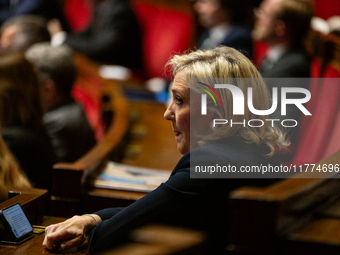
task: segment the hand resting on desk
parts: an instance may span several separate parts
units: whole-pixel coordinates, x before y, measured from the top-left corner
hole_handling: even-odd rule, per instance
[[[82,216],[75,216],[63,222],[56,224],[48,226],[45,230],[45,237],[42,245],[51,250],[59,250],[65,251],[74,247],[77,247],[83,244],[90,232],[96,227],[97,223],[92,217],[88,215]],[[99,224],[102,220],[98,215],[92,214],[97,220]]]

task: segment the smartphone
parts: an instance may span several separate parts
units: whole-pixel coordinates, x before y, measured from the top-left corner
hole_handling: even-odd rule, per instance
[[[28,239],[34,237],[29,234],[33,232],[33,228],[22,209],[19,203],[15,204],[0,210],[0,220],[5,230],[4,233],[2,233],[0,238],[2,242],[14,244],[19,244]]]

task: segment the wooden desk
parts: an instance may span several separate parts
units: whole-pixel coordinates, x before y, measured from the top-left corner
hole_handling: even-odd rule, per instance
[[[322,71],[324,71],[324,68],[329,64],[338,70],[340,70],[340,39],[338,36],[331,34],[324,35],[317,31],[311,30],[308,34],[305,43],[306,48],[310,55],[311,55],[315,58],[319,59],[322,65]],[[321,72],[320,76],[323,77]]]
[[[103,208],[117,206],[126,206],[144,196],[146,193],[91,188],[88,183],[102,168],[108,160],[116,161],[131,165],[172,171],[181,156],[176,147],[176,143],[170,121],[166,121],[163,116],[166,109],[164,105],[154,102],[128,102],[123,93],[121,88],[117,82],[102,79],[98,74],[98,66],[78,55],[76,61],[79,74],[82,78],[86,90],[91,90],[90,80],[96,86],[100,86],[100,90],[104,99],[104,111],[109,113],[109,125],[104,138],[86,154],[74,163],[59,163],[54,166],[54,181],[51,199],[51,212],[52,216],[69,217],[76,214],[90,213]],[[127,136],[129,145],[127,149],[121,144],[126,144]],[[138,134],[139,130],[144,131]]]
[[[18,188],[11,191],[10,192],[13,197],[0,203],[0,210],[16,203],[20,204],[28,219],[32,225],[35,224],[35,225],[42,224],[45,207],[45,200],[48,194],[47,190],[30,188]]]
[[[1,203],[0,204],[0,209],[7,207],[16,203],[20,204],[28,219],[32,225],[41,225],[46,226],[60,222],[66,219],[64,218],[59,218],[55,217],[43,216],[44,210],[45,200],[47,196],[47,190],[37,189],[13,189],[10,193],[18,194],[13,197]],[[10,245],[0,244],[0,255],[17,255],[56,254],[43,248],[42,244],[45,234],[42,234],[32,234],[35,236],[33,238],[22,244],[18,245]],[[86,248],[82,247],[84,248],[73,254],[89,254]]]
[[[169,255],[173,254],[199,255],[203,254],[203,246],[205,241],[205,237],[203,233],[197,231],[166,226],[146,226],[133,231],[131,241],[110,251],[110,250],[103,253],[103,255],[128,255],[139,254],[148,255],[152,254],[157,255]],[[33,234],[35,237],[20,245],[0,245],[0,255],[35,255],[40,254],[44,255],[63,254],[62,252],[54,252],[47,249],[42,246],[45,235],[44,233],[42,234]],[[76,255],[88,255],[90,254],[87,248],[87,243],[84,243],[81,247],[71,249],[67,252]],[[43,226],[46,226],[60,222],[65,220],[65,218],[53,217],[45,216]]]
[[[59,163],[54,166],[54,180],[51,197],[51,214],[55,216],[69,217],[75,214],[81,214],[82,210],[81,206],[84,202],[83,196],[86,192],[85,189],[87,177],[100,168],[107,158],[111,158],[114,152],[118,155],[120,152],[119,147],[125,136],[128,131],[129,123],[129,106],[119,86],[116,82],[102,79],[98,74],[98,66],[92,63],[88,60],[80,55],[76,55],[76,62],[78,73],[85,84],[85,89],[91,91],[91,85],[99,87],[102,97],[105,97],[104,107],[104,111],[111,117],[111,121],[106,131],[105,137],[98,143],[87,153],[82,157],[73,163]]]
[[[114,249],[103,253],[102,255],[132,255],[136,254],[141,255],[178,255],[182,254],[189,255],[203,255],[206,238],[205,234],[199,231],[198,231],[176,227],[160,225],[147,225],[131,232],[130,237],[131,241]]]
[[[42,245],[45,235],[44,233],[40,234],[33,234],[34,236],[33,238],[24,243],[20,245],[6,245],[0,244],[0,254],[3,255],[35,255],[40,254],[45,255],[52,254],[56,254],[56,252],[53,252],[43,247]],[[42,224],[44,226],[46,226],[60,222],[65,220],[65,218],[61,218],[55,217],[44,216],[44,220]],[[74,255],[87,254],[89,255],[88,248],[87,250],[86,246],[82,246],[79,248],[73,253]]]
[[[131,114],[137,119],[132,123],[131,134],[131,139],[128,144],[134,149],[139,150],[135,155],[130,155],[128,150],[122,161],[122,163],[129,165],[159,169],[172,171],[181,157],[182,156],[177,149],[177,145],[170,121],[164,119],[164,113],[166,109],[165,105],[156,102],[132,101],[130,104]]]
[[[154,102],[134,101],[130,103],[130,108],[134,119],[131,128],[131,137],[124,157],[122,163],[129,165],[168,170],[170,176],[170,172],[175,167],[181,156],[177,149],[177,146],[170,121],[165,120],[163,116],[166,109],[164,105]],[[127,191],[99,188],[88,188],[84,197],[83,212],[89,213],[100,209],[114,206],[119,207],[125,207],[148,194],[144,192]]]
[[[232,209],[230,239],[230,244],[227,249],[232,254],[290,254],[340,254],[340,237],[338,229],[340,226],[340,179],[336,178],[326,178],[330,176],[335,177],[327,173],[320,173],[318,178],[311,178],[310,173],[303,173],[299,174],[301,178],[293,178],[284,180],[266,188],[244,187],[230,193],[230,202]],[[317,164],[323,165],[324,164],[340,164],[340,150],[338,152]]]

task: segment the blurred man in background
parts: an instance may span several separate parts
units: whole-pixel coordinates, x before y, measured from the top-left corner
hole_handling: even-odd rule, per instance
[[[280,120],[287,119],[292,119],[299,122],[302,114],[301,110],[295,104],[288,104],[286,107],[286,114],[282,116],[281,101],[281,87],[296,87],[308,89],[310,83],[309,79],[296,79],[299,78],[310,78],[310,70],[311,60],[304,48],[303,43],[306,35],[310,27],[310,22],[313,15],[313,6],[311,0],[263,0],[259,8],[255,10],[256,20],[253,32],[253,39],[264,42],[269,46],[267,54],[260,67],[260,73],[265,78],[279,78],[265,80],[271,93],[273,88],[278,88],[277,99],[277,107],[274,113],[270,114],[270,119],[276,119]],[[287,133],[293,145],[290,151],[294,151],[294,147],[298,142],[297,132],[299,125],[295,127],[287,128]],[[287,99],[305,98],[305,95],[301,93],[287,93]],[[281,162],[290,162],[292,154],[281,155]],[[292,79],[281,79],[283,78],[294,78]]]
[[[21,15],[8,19],[1,27],[1,32],[0,43],[1,51],[19,51],[24,52],[32,45],[39,42],[50,42],[50,36],[46,26],[46,20],[44,17],[35,15]]]
[[[49,30],[52,36],[52,45],[59,45],[64,43],[94,61],[109,64],[115,64],[125,66],[129,68],[134,68],[141,69],[143,64],[142,59],[141,32],[136,18],[133,11],[130,6],[128,1],[124,0],[92,0],[94,4],[94,16],[88,28],[82,32],[75,34],[68,34],[62,31],[60,23],[56,20],[49,22]]]
[[[310,26],[310,21],[313,15],[313,7],[310,0],[264,0],[255,12],[256,16],[256,21],[253,33],[253,39],[264,42],[269,46],[267,56],[263,62],[260,71],[263,77],[277,78],[280,77],[310,77],[310,59],[307,55],[303,47],[303,42],[306,34]]]
[[[84,114],[82,106],[75,102],[71,97],[70,93],[76,77],[76,70],[71,49],[66,46],[53,47],[48,43],[39,43],[32,46],[26,53],[26,57],[37,69],[40,81],[40,88],[43,108],[45,112],[44,117],[46,128],[57,157],[57,162],[72,162],[78,159],[94,146],[96,142],[94,137],[94,133],[89,124]]]
[[[247,8],[246,7],[246,0],[197,0],[194,5],[194,8],[198,16],[198,22],[205,30],[199,40],[197,47],[199,49],[211,49],[221,45],[232,47],[240,51],[249,58],[252,58],[253,45],[252,44],[251,31],[242,24],[244,20]]]

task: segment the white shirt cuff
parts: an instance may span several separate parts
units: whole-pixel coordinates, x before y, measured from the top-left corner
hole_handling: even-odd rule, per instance
[[[53,35],[51,39],[51,46],[58,46],[62,45],[65,41],[67,36],[67,33],[64,31],[60,31],[62,32],[59,32]]]

